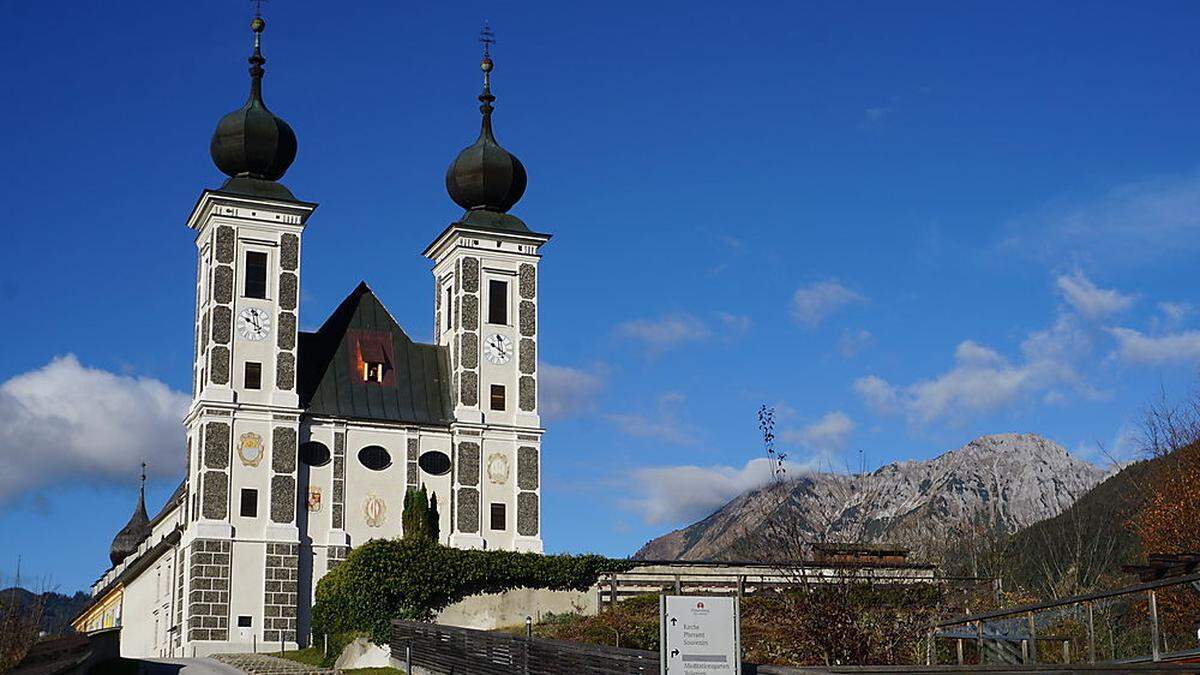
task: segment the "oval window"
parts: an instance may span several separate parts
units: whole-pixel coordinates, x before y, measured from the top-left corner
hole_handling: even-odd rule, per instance
[[[359,451],[358,456],[360,463],[367,468],[376,471],[382,470],[388,467],[392,462],[391,457],[387,450],[380,446],[373,445],[364,447]]]
[[[428,474],[440,476],[449,472],[451,467],[451,461],[448,455],[440,451],[430,451],[423,454],[419,457],[418,463],[421,469]]]
[[[300,461],[309,466],[322,466],[326,464],[330,461],[331,455],[327,446],[320,442],[316,441],[309,441],[299,445],[299,455]]]

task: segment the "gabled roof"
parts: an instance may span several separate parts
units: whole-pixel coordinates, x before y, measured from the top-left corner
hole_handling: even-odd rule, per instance
[[[450,387],[449,353],[446,347],[415,342],[405,333],[364,281],[341,303],[316,333],[300,332],[298,347],[298,387],[301,407],[311,414],[356,419],[374,420],[444,426],[453,421]],[[391,344],[389,376],[384,383],[365,382],[353,363],[362,347],[364,335]]]

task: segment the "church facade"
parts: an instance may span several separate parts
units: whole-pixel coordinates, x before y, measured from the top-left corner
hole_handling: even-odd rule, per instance
[[[161,512],[149,519],[142,500],[111,548],[112,567],[93,585],[93,602],[74,622],[83,631],[119,625],[125,656],[176,656],[307,644],[309,614],[317,581],[365,540],[402,536],[401,511],[406,490],[424,486],[437,506],[442,544],[458,547],[541,552],[541,424],[538,409],[538,262],[549,235],[534,232],[509,212],[525,191],[526,173],[520,162],[496,142],[492,128],[491,60],[484,50],[480,137],[457,156],[446,174],[447,191],[465,213],[434,236],[423,254],[431,263],[432,344],[412,341],[365,282],[352,291],[315,332],[299,331],[303,237],[318,205],[298,199],[280,181],[296,155],[296,135],[263,101],[262,18],[252,22],[251,93],[245,105],[221,119],[210,145],[214,164],[229,177],[220,188],[203,191],[186,222],[196,239],[197,265],[193,399],[186,416],[187,475]]]

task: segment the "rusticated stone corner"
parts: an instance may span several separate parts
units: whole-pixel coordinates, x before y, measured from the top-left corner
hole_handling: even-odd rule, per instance
[[[475,488],[463,487],[458,490],[457,518],[458,530],[465,533],[478,533],[479,509],[479,491]]]
[[[536,410],[536,384],[535,379],[531,376],[521,376],[519,383],[519,407],[521,411],[530,412]]]
[[[298,278],[296,274],[291,272],[285,272],[280,274],[279,283],[279,304],[281,309],[286,310],[295,310],[297,306],[298,290]]]
[[[539,481],[538,452],[535,447],[527,446],[518,447],[518,468],[517,472],[518,486],[521,490],[537,490]]]
[[[236,243],[236,235],[233,227],[225,225],[217,227],[216,233],[215,250],[215,256],[218,263],[233,263],[235,255]]]
[[[209,470],[204,472],[202,489],[203,501],[202,512],[205,518],[220,520],[225,519],[227,515],[229,480],[227,474],[222,471]]]
[[[519,371],[523,374],[531,375],[535,372],[536,366],[536,344],[532,338],[521,338],[519,346]]]
[[[536,270],[532,264],[525,263],[520,265],[519,272],[519,294],[521,298],[531,300],[535,298],[536,292]]]
[[[277,345],[279,349],[290,351],[296,347],[297,331],[297,319],[295,313],[286,311],[279,312],[277,334]]]
[[[281,266],[284,270],[293,271],[297,270],[299,265],[299,237],[291,233],[284,233],[281,237]]]
[[[481,448],[478,443],[469,441],[459,442],[458,465],[458,483],[468,485],[478,485],[480,478],[480,456]]]
[[[467,257],[462,259],[462,271],[463,277],[462,282],[464,291],[470,293],[476,293],[479,289],[479,261],[477,258]]]
[[[272,470],[277,473],[290,473],[296,470],[297,446],[297,432],[295,428],[280,426],[274,428],[272,432]]]
[[[536,306],[532,301],[524,300],[520,303],[519,327],[521,336],[526,337],[534,337],[536,334]]]
[[[215,269],[213,283],[214,300],[218,303],[225,304],[231,303],[233,299],[234,275],[232,267],[227,265],[218,265]]]
[[[215,346],[211,348],[210,357],[210,373],[211,381],[215,384],[228,384],[230,373],[230,352],[228,348],[223,346]]]
[[[271,480],[271,521],[278,523],[291,523],[295,517],[295,489],[296,485],[294,476],[289,475],[274,475]]]
[[[212,469],[223,469],[229,466],[230,460],[230,425],[222,422],[207,422],[204,428],[204,467]]]
[[[474,406],[478,405],[478,374],[472,371],[464,371],[460,377],[460,399],[463,406]]]
[[[277,354],[276,375],[276,387],[281,390],[289,391],[295,388],[295,356],[287,352],[281,352]]]
[[[517,533],[522,536],[537,536],[539,528],[539,505],[538,494],[531,492],[522,492],[518,494],[517,505]]]

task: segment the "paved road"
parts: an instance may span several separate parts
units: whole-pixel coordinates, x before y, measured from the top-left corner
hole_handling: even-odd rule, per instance
[[[189,658],[169,659],[164,658],[160,659],[144,659],[145,675],[243,675],[242,672],[232,667],[207,658]]]

